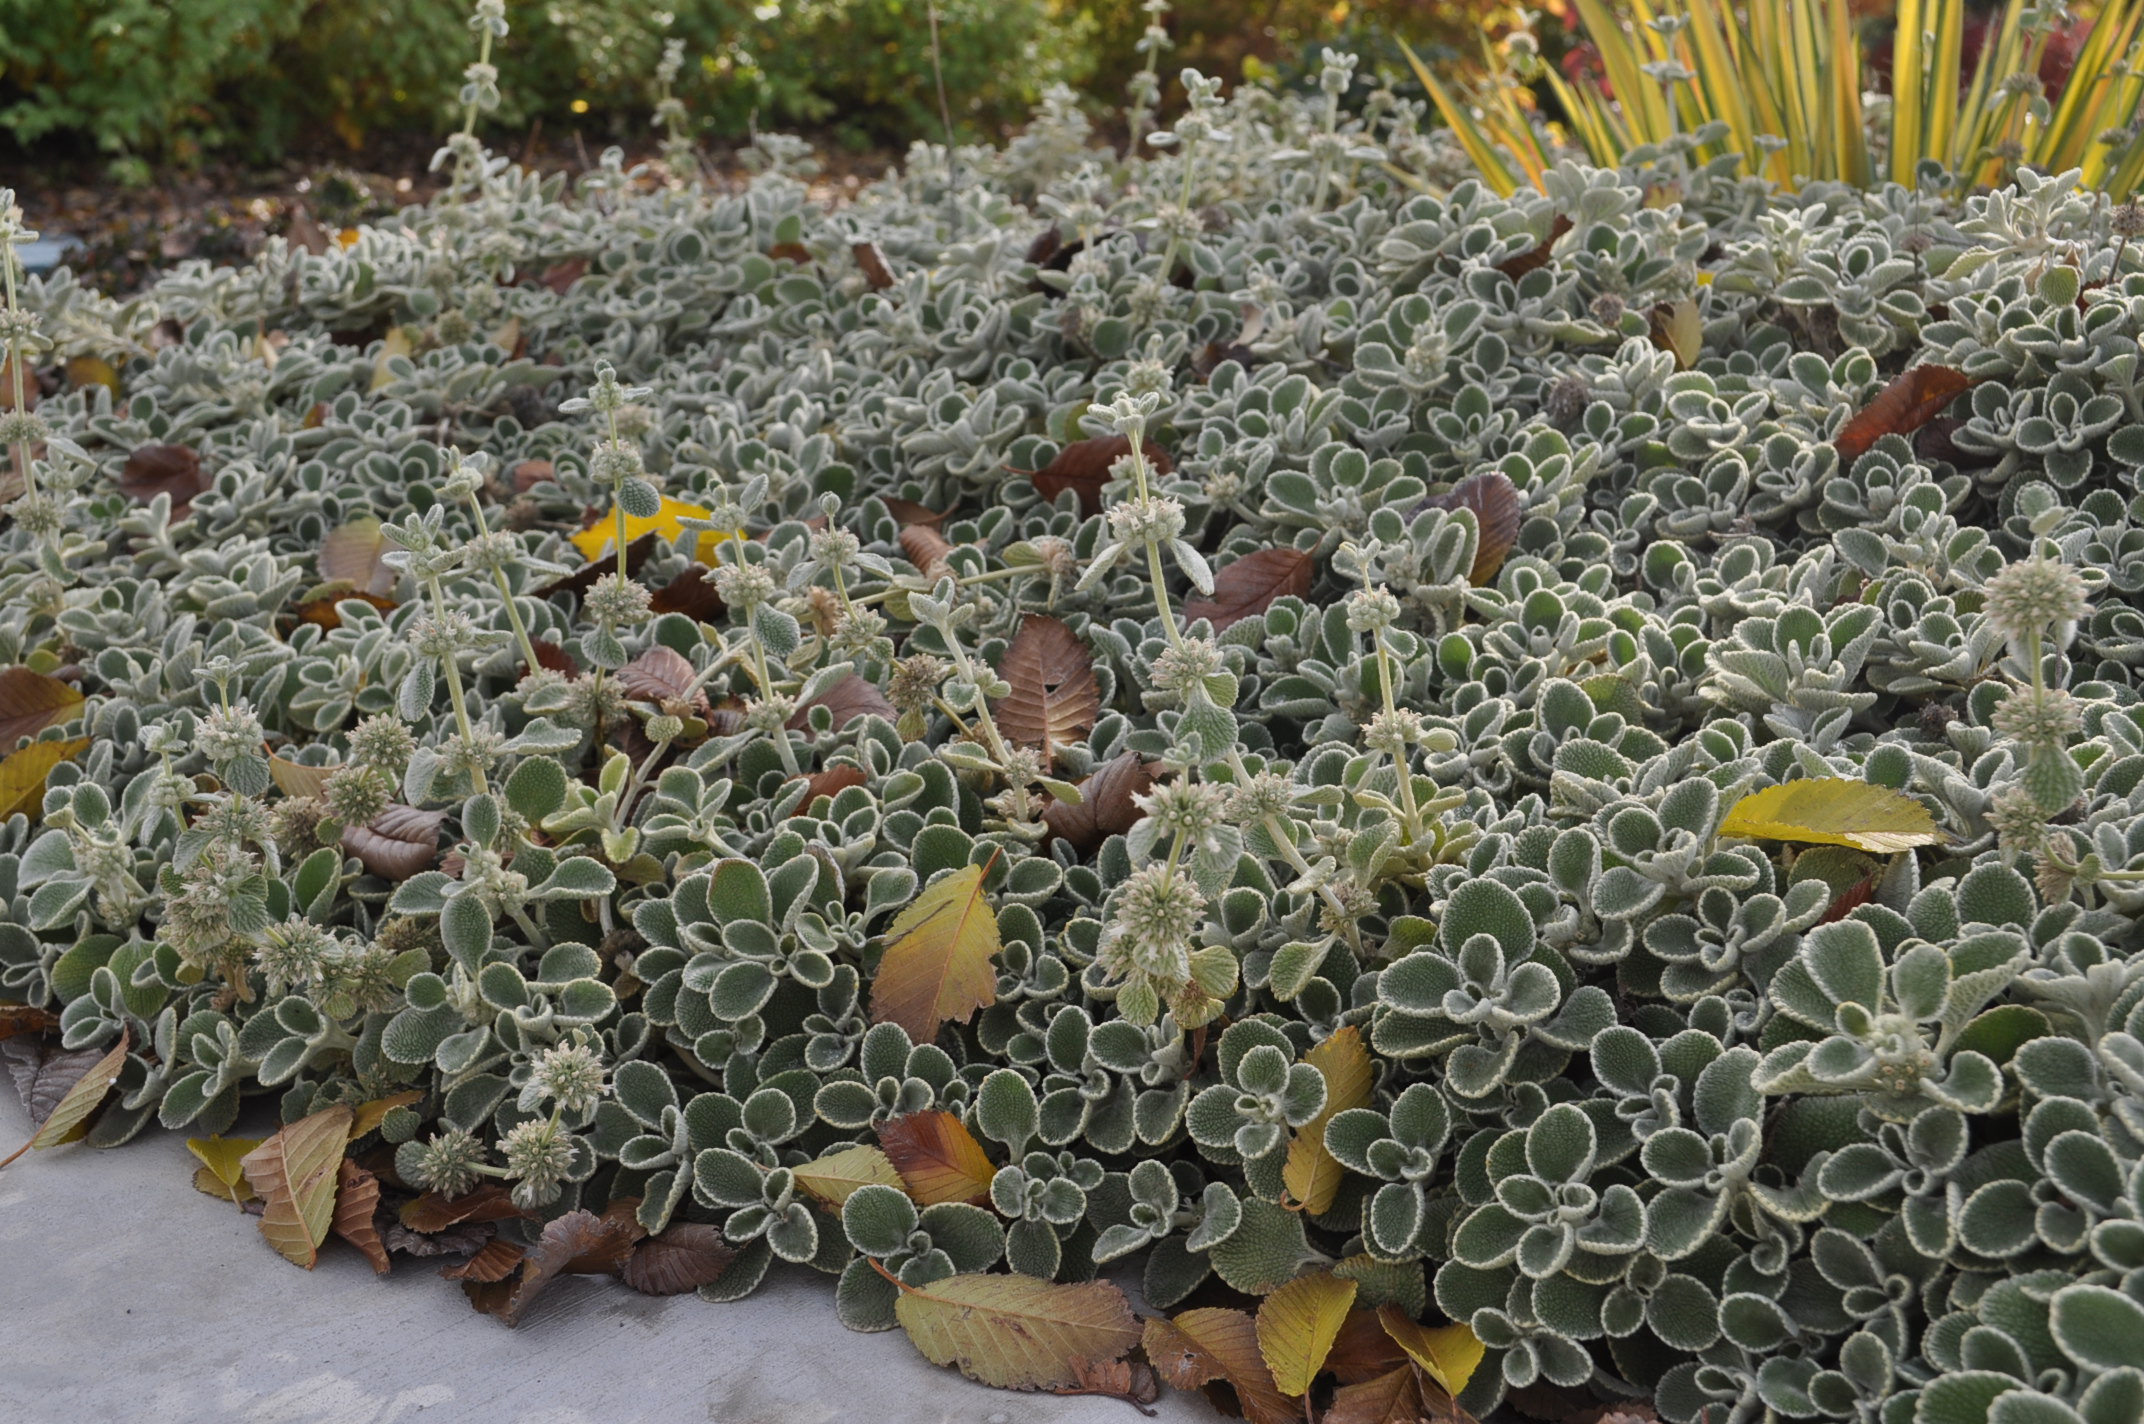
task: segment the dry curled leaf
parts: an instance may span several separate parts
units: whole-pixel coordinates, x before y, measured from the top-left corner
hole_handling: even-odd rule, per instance
[[[1453,1396],[1463,1391],[1485,1355],[1485,1348],[1466,1323],[1429,1328],[1410,1319],[1397,1305],[1387,1304],[1379,1307],[1378,1316],[1383,1327],[1429,1379]]]
[[[1400,1367],[1411,1367],[1408,1356],[1385,1330],[1375,1311],[1367,1308],[1357,1308],[1349,1312],[1327,1357],[1326,1368],[1343,1385],[1362,1383]]]
[[[1469,576],[1475,586],[1487,585],[1504,563],[1516,541],[1522,509],[1520,497],[1511,479],[1499,470],[1469,477],[1447,492],[1427,497],[1422,506],[1448,510],[1469,509],[1475,514],[1479,534],[1475,558]]]
[[[593,588],[599,578],[617,571],[616,557],[612,554],[591,561],[571,574],[560,578],[536,590],[537,596],[546,597],[559,592],[570,592],[581,597]],[[634,537],[629,531],[626,564],[628,578],[634,576],[654,553],[660,540],[660,535],[650,531]]]
[[[1115,435],[1076,441],[1062,447],[1055,459],[1041,469],[1027,472],[1045,500],[1054,503],[1060,493],[1068,489],[1075,491],[1083,516],[1099,515],[1103,507],[1103,491],[1109,480],[1112,466],[1131,452],[1129,436]],[[1165,451],[1153,441],[1144,441],[1141,448],[1154,472],[1164,475],[1173,472],[1173,464]]]
[[[106,1055],[95,1047],[69,1050],[52,1041],[26,1036],[0,1040],[0,1059],[4,1061],[33,1126],[44,1124],[72,1086]]]
[[[951,573],[946,561],[954,547],[935,527],[925,524],[910,524],[900,530],[899,541],[904,557],[928,579],[935,580]]]
[[[529,1249],[513,1273],[491,1284],[465,1280],[464,1288],[477,1311],[495,1316],[511,1328],[551,1281],[560,1274],[608,1274],[620,1271],[633,1251],[637,1237],[628,1220],[612,1211],[601,1217],[585,1210],[575,1210],[547,1222],[537,1243]]]
[[[1255,1321],[1244,1311],[1216,1308],[1201,1308],[1180,1313],[1171,1320],[1147,1319],[1143,1339],[1146,1354],[1163,1381],[1177,1388],[1192,1389],[1218,1380],[1233,1389],[1241,1415],[1253,1424],[1292,1424],[1303,1416],[1301,1407],[1280,1392],[1260,1351]]]
[[[997,672],[1012,690],[991,707],[1000,732],[1011,741],[1043,751],[1046,762],[1054,762],[1059,748],[1082,739],[1095,725],[1100,709],[1100,696],[1088,647],[1061,621],[1045,615],[1027,614],[1020,631],[1006,651]]]
[[[1959,369],[1931,364],[1914,367],[1892,380],[1842,427],[1833,443],[1843,465],[1850,465],[1885,435],[1913,433],[1940,414],[1960,394],[1973,384],[1972,378]]]
[[[58,1016],[43,1008],[17,1004],[0,1004],[0,1040],[19,1034],[43,1034],[59,1027],[60,1021]]]
[[[555,263],[541,272],[536,279],[539,284],[562,296],[587,272],[591,261],[586,257],[575,257]]]
[[[90,1117],[102,1103],[126,1061],[131,1044],[131,1029],[123,1029],[118,1043],[104,1055],[95,1059],[81,1075],[69,1084],[28,1142],[0,1162],[3,1168],[33,1148],[40,1151],[75,1140],[86,1131]]]
[[[810,727],[809,712],[814,707],[826,707],[832,716],[832,728],[837,731],[858,716],[870,714],[892,721],[896,715],[895,709],[878,685],[852,672],[834,684],[818,697],[798,709],[785,725],[789,730],[808,731]]]
[[[981,1145],[956,1114],[940,1110],[928,1110],[890,1119],[878,1127],[881,1146],[911,1197],[923,1206],[955,1202],[986,1203],[995,1171]]]
[[[192,499],[208,488],[197,451],[186,445],[152,444],[139,447],[128,456],[118,480],[120,490],[139,503],[148,504],[161,493],[171,497],[171,520],[176,521],[187,515]]]
[[[432,867],[437,857],[439,830],[444,813],[391,804],[364,826],[344,827],[341,836],[342,849],[358,858],[369,873],[400,882]]]
[[[489,1283],[503,1280],[517,1268],[526,1255],[525,1248],[516,1243],[495,1238],[486,1242],[464,1261],[441,1268],[440,1275],[446,1279]]]
[[[188,1150],[203,1164],[194,1172],[193,1183],[197,1190],[239,1204],[255,1199],[256,1195],[244,1174],[243,1159],[262,1144],[261,1139],[230,1139],[214,1137],[187,1139]]]
[[[1417,1372],[1410,1362],[1402,1364],[1368,1380],[1340,1387],[1322,1417],[1323,1424],[1422,1424],[1426,1417],[1425,1405],[1419,1389]]]
[[[1105,1281],[1058,1284],[1015,1273],[956,1275],[919,1288],[903,1287],[896,1303],[896,1317],[918,1350],[938,1365],[952,1365],[973,1380],[1006,1389],[1052,1389],[1078,1386],[1081,1366],[1119,1359],[1140,1341],[1140,1330],[1122,1290]]]
[[[920,525],[935,528],[950,516],[950,512],[935,511],[919,503],[901,498],[881,496],[881,501],[900,527],[904,528]]]
[[[340,1170],[354,1112],[348,1105],[335,1105],[286,1126],[241,1161],[248,1181],[266,1205],[259,1227],[263,1236],[285,1258],[309,1270],[317,1263],[318,1251],[334,1220]]]
[[[382,1243],[374,1221],[379,1205],[380,1189],[377,1177],[346,1158],[338,1168],[339,1182],[331,1223],[332,1232],[364,1254],[378,1275],[386,1275],[391,1268],[387,1251]]]
[[[868,284],[874,290],[883,290],[894,285],[895,280],[882,250],[875,242],[859,241],[851,245],[852,255]]]
[[[1565,214],[1556,214],[1548,236],[1531,249],[1494,264],[1496,270],[1516,281],[1528,273],[1548,264],[1552,259],[1554,244],[1572,229],[1573,221]]]
[[[24,666],[11,666],[0,670],[0,751],[12,750],[23,737],[34,737],[44,729],[70,719],[83,704],[86,695],[74,685]]]
[[[1043,822],[1053,836],[1063,839],[1082,855],[1096,851],[1110,835],[1126,833],[1145,814],[1133,798],[1146,793],[1153,785],[1152,771],[1137,753],[1127,749],[1078,784],[1082,799],[1076,804],[1051,800],[1043,810]]]
[[[1689,370],[1703,350],[1702,315],[1695,299],[1686,298],[1672,303],[1662,303],[1653,308],[1649,317],[1649,337],[1657,348],[1675,356],[1678,370]]]
[[[676,1295],[720,1280],[739,1252],[723,1240],[720,1227],[698,1223],[679,1223],[640,1243],[623,1265],[622,1277],[627,1287],[647,1295]]]
[[[1263,612],[1282,596],[1307,597],[1311,589],[1314,567],[1311,554],[1286,546],[1256,550],[1215,571],[1212,597],[1187,599],[1183,610],[1186,620],[1208,619],[1217,633],[1252,615]]]
[[[509,1190],[494,1183],[485,1183],[457,1197],[448,1198],[429,1191],[403,1205],[399,1213],[401,1224],[411,1230],[427,1234],[438,1233],[464,1223],[485,1223],[528,1216],[527,1212],[513,1203]]]
[[[1160,1394],[1160,1382],[1153,1368],[1144,1362],[1120,1359],[1104,1361],[1078,1359],[1073,1362],[1075,1385],[1054,1389],[1053,1393],[1066,1396],[1098,1396],[1120,1399],[1132,1405],[1143,1414],[1152,1416],[1154,1411],[1146,1407],[1156,1402]]]
[[[495,1229],[488,1224],[467,1223],[450,1227],[438,1233],[423,1233],[411,1230],[398,1220],[390,1220],[382,1231],[382,1240],[390,1252],[422,1257],[447,1255],[468,1256],[479,1252],[494,1238]],[[516,1260],[520,1248],[515,1246]]]
[[[355,1106],[349,1139],[353,1144],[366,1134],[379,1128],[394,1109],[415,1104],[423,1099],[425,1093],[417,1088],[366,1101]]]
[[[577,660],[559,644],[546,640],[533,640],[531,644],[539,668],[560,673],[570,679],[578,676],[581,670]]]

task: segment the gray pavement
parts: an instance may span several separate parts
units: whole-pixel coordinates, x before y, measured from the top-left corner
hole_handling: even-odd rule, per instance
[[[780,1267],[756,1296],[736,1305],[640,1296],[608,1278],[567,1277],[553,1283],[515,1331],[472,1311],[457,1285],[438,1279],[436,1264],[397,1256],[394,1274],[378,1279],[360,1256],[332,1239],[310,1274],[280,1259],[258,1235],[257,1220],[192,1188],[193,1160],[179,1135],[154,1130],[112,1152],[72,1146],[27,1155],[0,1173],[0,1424],[446,1424],[828,1424],[857,1418],[879,1424],[1139,1424],[1129,1404],[993,1391],[929,1365],[899,1332],[857,1336],[835,1319],[831,1277]],[[0,1156],[21,1143],[31,1129],[19,1100],[0,1078]],[[1165,1393],[1159,1417],[1174,1424],[1219,1418],[1202,1398]]]

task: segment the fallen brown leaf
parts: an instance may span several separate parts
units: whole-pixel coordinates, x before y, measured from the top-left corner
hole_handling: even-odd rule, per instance
[[[713,586],[705,577],[707,568],[695,564],[688,567],[661,588],[652,592],[650,608],[657,614],[680,613],[700,622],[715,622],[723,618],[727,610],[725,604]]]
[[[1964,371],[1932,364],[1915,367],[1895,378],[1843,426],[1833,442],[1842,463],[1850,465],[1886,434],[1911,434],[1943,412],[1950,402],[1974,383]]]
[[[1475,514],[1479,533],[1476,555],[1470,573],[1470,582],[1479,587],[1491,581],[1510,553],[1520,528],[1521,502],[1515,485],[1501,470],[1471,476],[1447,492],[1429,496],[1419,508],[1433,507],[1448,510],[1469,509]]]
[[[57,1028],[60,1022],[58,1016],[43,1008],[14,1004],[0,1004],[0,1040],[19,1034],[43,1034]]]
[[[338,1192],[330,1229],[365,1255],[379,1276],[390,1271],[389,1257],[376,1228],[374,1218],[379,1205],[380,1189],[377,1177],[346,1158],[340,1163]]]
[[[1077,805],[1050,800],[1043,810],[1043,822],[1052,835],[1063,839],[1082,855],[1095,852],[1110,835],[1126,833],[1144,815],[1132,798],[1149,790],[1153,783],[1152,771],[1136,752],[1124,751],[1078,784],[1082,799]]]
[[[683,699],[694,680],[695,672],[690,661],[669,647],[657,645],[633,658],[617,674],[618,686],[630,697],[651,701]]]
[[[678,1295],[720,1279],[739,1253],[723,1240],[719,1227],[707,1224],[681,1222],[638,1244],[622,1267],[623,1280],[632,1290],[651,1295]]]
[[[894,285],[895,280],[883,252],[875,242],[861,241],[852,244],[851,251],[869,286],[875,290],[883,290]]]
[[[1217,633],[1251,615],[1263,612],[1282,596],[1308,597],[1315,567],[1311,554],[1286,546],[1256,550],[1215,571],[1212,597],[1187,599],[1183,609],[1186,620],[1207,618]]]
[[[805,777],[807,784],[805,794],[792,816],[806,815],[817,798],[824,796],[832,797],[848,787],[865,785],[869,778],[861,768],[849,763],[841,763]]]
[[[900,530],[899,541],[903,554],[926,578],[936,579],[950,572],[946,561],[954,547],[935,527],[927,524],[910,524]]]
[[[813,706],[824,706],[830,710],[834,730],[839,730],[857,716],[868,714],[880,716],[891,722],[896,716],[895,709],[878,686],[857,674],[852,673],[837,682],[820,696],[796,711],[785,725],[790,730],[810,730],[809,711]]]
[[[1533,248],[1495,264],[1496,270],[1516,281],[1528,273],[1550,263],[1553,245],[1573,228],[1573,221],[1567,216],[1558,213],[1553,221],[1549,235]]]
[[[364,826],[344,827],[341,836],[342,847],[361,861],[368,872],[398,883],[432,867],[437,859],[439,830],[444,813],[392,804]]]
[[[1085,736],[1095,726],[1100,708],[1099,689],[1093,673],[1092,656],[1084,643],[1061,621],[1045,615],[1029,614],[1002,660],[999,675],[1013,690],[995,703],[991,711],[1002,734],[1015,742],[1041,750],[1046,760],[1054,761],[1058,749]]]
[[[404,1227],[424,1234],[435,1234],[462,1223],[483,1223],[523,1217],[529,1214],[513,1203],[509,1190],[494,1183],[485,1183],[458,1197],[446,1198],[435,1192],[427,1192],[400,1207],[399,1218]]]
[[[11,666],[0,670],[0,753],[13,749],[21,738],[35,736],[46,728],[68,720],[83,704],[86,698],[80,688],[24,666]]]
[[[1051,462],[1040,470],[1027,472],[1045,500],[1053,502],[1065,489],[1075,490],[1083,515],[1091,516],[1101,512],[1103,505],[1102,492],[1109,480],[1111,465],[1131,452],[1128,436],[1116,435],[1078,441],[1065,445]],[[1142,448],[1155,473],[1166,475],[1174,470],[1168,454],[1154,441],[1144,441]]]
[[[149,504],[159,494],[171,495],[171,519],[176,522],[189,512],[192,499],[205,490],[208,483],[202,471],[199,456],[191,447],[183,445],[153,444],[139,447],[128,456],[118,480],[120,490],[139,503]]]
[[[443,1278],[488,1283],[503,1280],[519,1266],[526,1253],[523,1247],[515,1243],[496,1238],[487,1242],[472,1255],[460,1263],[442,1267],[440,1273]]]
[[[608,1274],[620,1271],[634,1249],[635,1237],[628,1225],[612,1216],[599,1217],[585,1210],[575,1210],[550,1221],[512,1273],[494,1282],[464,1281],[464,1288],[478,1312],[494,1315],[511,1328],[552,1280],[560,1274]]]

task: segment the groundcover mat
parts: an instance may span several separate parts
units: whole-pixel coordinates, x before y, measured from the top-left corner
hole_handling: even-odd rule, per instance
[[[230,268],[188,262],[129,300],[10,274],[0,607],[0,1035],[45,1147],[183,1131],[200,1191],[256,1213],[265,1251],[443,1274],[507,1327],[568,1273],[678,1301],[664,1321],[713,1350],[769,1279],[824,1275],[823,1308],[991,1385],[1149,1400],[1187,1388],[1260,1422],[1523,1414],[1562,1421],[2131,1424],[2144,1413],[2144,818],[2144,499],[2144,209],[2027,168],[1995,191],[1768,184],[1671,142],[1607,171],[1566,159],[1502,198],[1389,90],[1358,109],[1190,75],[1154,158],[1118,159],[1063,95],[1004,148],[927,148],[841,206],[809,201],[803,145],[765,136],[741,188],[612,157],[568,190],[454,138],[438,200]],[[53,1169],[35,1153],[7,1169],[14,1193]]]

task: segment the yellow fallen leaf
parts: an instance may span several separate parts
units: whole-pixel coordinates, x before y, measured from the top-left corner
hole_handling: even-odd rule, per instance
[[[898,1023],[916,1044],[933,1042],[946,1020],[965,1024],[978,1009],[994,1003],[996,978],[992,962],[1002,948],[997,917],[982,895],[986,866],[970,865],[939,878],[898,915],[888,930],[887,946],[871,991],[873,1021]]]
[[[424,1095],[422,1090],[412,1089],[360,1104],[355,1107],[349,1137],[353,1141],[380,1126],[390,1111],[398,1107],[410,1105],[420,1101]]]
[[[629,544],[650,533],[659,533],[664,539],[674,541],[685,533],[684,518],[710,518],[711,510],[663,495],[659,512],[648,518],[626,515],[626,537]],[[615,504],[602,518],[588,528],[571,536],[571,542],[590,563],[614,556],[618,511]],[[704,562],[712,561],[720,541],[743,538],[741,531],[701,531],[695,546],[695,557]]]
[[[1261,1303],[1256,1316],[1256,1329],[1260,1352],[1282,1394],[1302,1396],[1322,1369],[1357,1294],[1357,1282],[1320,1272],[1295,1278],[1272,1293]]]
[[[793,1169],[794,1183],[828,1206],[840,1207],[860,1186],[870,1184],[885,1185],[904,1192],[908,1189],[892,1161],[883,1150],[868,1144],[859,1144],[826,1155]]]
[[[1924,804],[1889,788],[1854,779],[1826,777],[1793,781],[1745,795],[1731,808],[1719,829],[1720,835],[1851,847],[1875,854],[1887,854],[1942,842],[1945,838]]]
[[[106,386],[116,397],[121,389],[119,376],[113,364],[101,358],[86,355],[72,358],[65,363],[64,374],[69,389],[78,389],[93,384]]]
[[[1317,1068],[1326,1081],[1327,1095],[1324,1110],[1294,1133],[1283,1168],[1283,1180],[1291,1197],[1310,1215],[1320,1215],[1331,1209],[1345,1172],[1323,1144],[1327,1123],[1341,1111],[1369,1106],[1376,1075],[1357,1028],[1348,1025],[1310,1050],[1303,1060]]]
[[[253,1200],[257,1196],[244,1174],[240,1160],[260,1145],[262,1139],[227,1139],[220,1136],[188,1138],[186,1146],[204,1164],[196,1169],[193,1180],[197,1190],[237,1203]]]
[[[88,737],[34,742],[0,759],[0,820],[19,812],[35,817],[40,808],[43,790],[50,771],[61,761],[71,759],[90,747]]]
[[[1077,1385],[1079,1363],[1119,1359],[1141,1340],[1140,1326],[1121,1290],[1105,1280],[1061,1285],[1018,1274],[965,1274],[943,1279],[919,1288],[903,1287],[895,1306],[897,1319],[921,1353],[938,1365],[953,1365],[972,1380],[1007,1389],[1069,1388]]]
[[[1463,1391],[1486,1351],[1469,1326],[1460,1324],[1431,1328],[1411,1320],[1397,1305],[1387,1304],[1379,1308],[1378,1317],[1389,1335],[1428,1376],[1454,1397]]]
[[[408,357],[414,355],[414,347],[405,327],[397,326],[388,331],[382,341],[369,387],[370,391],[376,392],[393,383],[397,378],[389,364],[395,356]]]
[[[348,1105],[336,1105],[286,1126],[242,1159],[241,1165],[250,1184],[266,1203],[260,1224],[261,1233],[278,1252],[296,1264],[311,1270],[332,1222],[338,1187],[338,1175],[355,1113]]]

